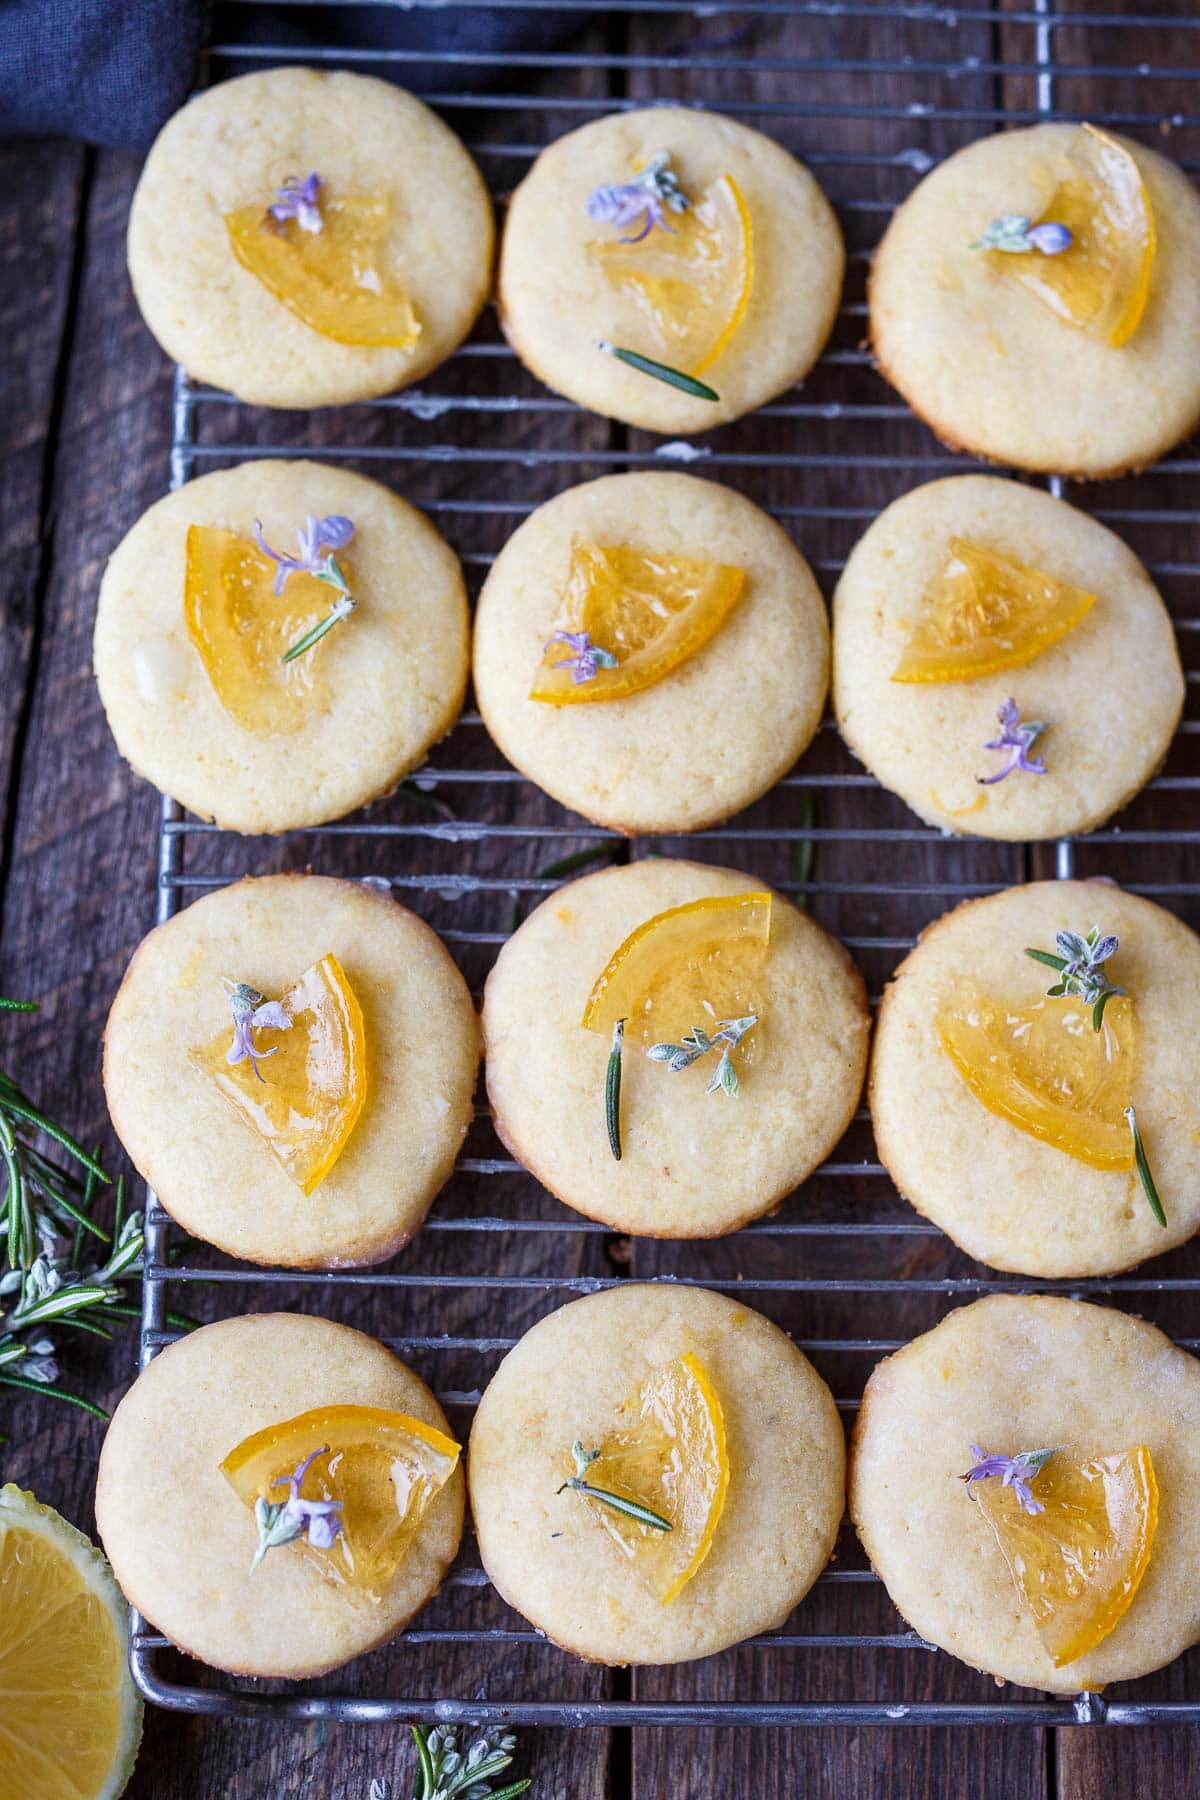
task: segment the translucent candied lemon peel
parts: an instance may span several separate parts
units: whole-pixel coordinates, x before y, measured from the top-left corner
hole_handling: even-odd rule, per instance
[[[697,653],[718,632],[742,596],[746,580],[743,569],[686,556],[581,541],[574,544],[560,609],[560,624],[547,644],[529,698],[559,706],[622,698],[652,686]]]
[[[712,366],[725,351],[745,317],[754,278],[753,221],[745,200],[734,178],[726,173],[713,182],[698,200],[661,229],[629,240],[614,239],[589,243],[588,253],[622,294],[632,302],[629,332],[633,347],[696,377]],[[624,222],[614,210],[612,222]],[[637,212],[647,208],[643,198]],[[598,190],[597,194],[624,190]]]
[[[974,1446],[982,1461],[966,1476],[968,1490],[991,1529],[1023,1606],[1032,1616],[1042,1642],[1058,1668],[1090,1652],[1111,1633],[1133,1601],[1151,1556],[1158,1515],[1158,1491],[1151,1453],[1145,1445],[1083,1459],[1063,1448],[1017,1457],[987,1457]]]
[[[192,1051],[192,1059],[209,1075],[233,1110],[257,1133],[294,1183],[307,1195],[312,1193],[334,1167],[355,1127],[367,1095],[367,1061],[362,1009],[336,956],[329,953],[303,973],[279,1001],[267,1001],[244,983],[228,983],[234,1022],[233,1038],[227,1028],[205,1047]]]
[[[691,1351],[657,1368],[620,1407],[615,1428],[594,1449],[575,1444],[573,1471],[558,1490],[578,1493],[592,1506],[594,1518],[636,1568],[663,1605],[674,1601],[708,1556],[724,1507],[730,1474],[722,1405],[702,1360]]]
[[[297,318],[320,334],[344,345],[412,349],[422,330],[410,300],[388,265],[388,245],[392,229],[392,201],[384,191],[346,192],[328,188],[316,177],[317,189],[310,204],[281,201],[266,209],[260,204],[242,207],[224,215],[227,232],[236,260]],[[279,196],[301,191],[284,186]]]
[[[1024,666],[1077,627],[1095,604],[1096,596],[1033,567],[1018,563],[966,538],[951,537],[947,561],[924,596],[922,610],[891,679],[900,683],[964,681]]]
[[[997,269],[1018,281],[1062,320],[1117,349],[1129,341],[1142,321],[1149,294],[1156,250],[1156,228],[1152,203],[1134,155],[1106,133],[1086,123],[1074,133],[1062,161],[1062,169],[1041,221],[1026,230],[1031,243],[1007,245],[986,233],[979,243],[994,252]],[[1054,227],[1068,237],[1051,251],[1039,252],[1037,236]]]
[[[271,1548],[295,1542],[323,1576],[372,1599],[381,1598],[410,1549],[429,1507],[457,1467],[461,1446],[439,1430],[405,1414],[365,1406],[333,1404],[269,1426],[241,1441],[219,1465],[242,1502],[254,1510],[260,1536],[254,1567]]]

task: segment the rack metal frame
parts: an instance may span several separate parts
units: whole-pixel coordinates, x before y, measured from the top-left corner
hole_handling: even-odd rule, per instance
[[[713,105],[771,130],[773,120],[818,122],[854,114],[917,129],[932,119],[962,125],[970,137],[1003,125],[1079,115],[1056,107],[1057,83],[1074,75],[1134,78],[1149,92],[1159,78],[1200,73],[1133,62],[1137,30],[1177,29],[1187,57],[1200,63],[1200,19],[1151,14],[1072,14],[1041,0],[1022,10],[834,0],[618,0],[617,13],[674,15],[691,22],[729,18],[736,39],[664,54],[545,52],[512,55],[366,47],[298,50],[288,42],[250,42],[237,34],[237,4],[226,0],[235,31],[208,52],[214,64],[241,69],[293,61],[346,64],[403,79],[409,66],[506,70],[522,76],[653,73],[853,75],[862,83],[863,103],[713,100]],[[1200,1723],[1200,1699],[917,1699],[816,1701],[555,1699],[563,1653],[545,1644],[546,1671],[536,1698],[369,1696],[355,1693],[353,1667],[336,1693],[276,1692],[243,1680],[185,1681],[164,1670],[168,1642],[135,1612],[131,1666],[145,1698],[171,1710],[228,1717],[581,1725],[1036,1724]],[[843,459],[804,451],[776,453],[671,445],[648,449],[571,447],[570,431],[585,416],[565,401],[506,379],[504,392],[433,394],[408,390],[346,415],[389,413],[412,438],[283,447],[204,428],[256,417],[228,395],[198,385],[176,371],[170,479],[176,489],[202,468],[251,456],[309,454],[370,464],[511,462],[513,467],[662,468],[665,455],[704,456],[702,472],[827,469]],[[422,1275],[400,1267],[302,1274],[172,1260],[169,1217],[148,1193],[141,1366],[175,1335],[167,1323],[173,1293],[201,1281],[234,1292],[302,1283],[317,1297],[330,1288],[492,1289],[499,1305],[508,1291],[534,1290],[551,1302],[620,1282],[621,1277],[504,1274]],[[471,846],[482,839],[593,843],[612,835],[561,816],[553,825],[397,820],[385,809],[304,836],[369,838],[398,863],[387,884],[413,906],[432,893],[544,894],[558,884],[535,876],[473,870]],[[938,1238],[936,1228],[909,1214],[870,1224],[845,1219],[838,1208],[831,1217],[761,1220],[739,1237],[862,1240],[862,1273],[846,1279],[739,1277],[739,1294],[852,1292],[881,1297],[924,1292],[952,1299],[1005,1291],[1056,1291],[1127,1299],[1152,1292],[1200,1294],[1200,1281],[1146,1274],[1055,1284],[983,1274],[929,1279],[872,1275],[869,1248],[875,1238]],[[964,23],[1027,28],[1034,53],[1023,61],[907,57],[766,59],[734,53],[746,27],[787,18],[927,28],[949,37]],[[923,826],[752,826],[734,821],[688,842],[744,845],[751,867],[755,849],[808,838],[817,844],[886,841],[926,859],[887,888],[798,878],[790,889],[814,899],[866,892],[928,899],[931,918],[948,902],[1004,885],[996,879],[929,879],[925,863],[947,839]],[[575,119],[647,102],[618,94],[434,90],[425,97],[455,114],[537,113],[547,142]],[[1037,100],[1029,109],[883,104],[872,98],[877,77],[1028,76]],[[167,921],[193,893],[233,877],[188,872],[186,848],[207,835],[235,841],[162,799],[156,921]],[[561,447],[520,452],[415,436],[421,427],[450,419],[450,432],[486,415],[536,414],[560,417],[568,437]],[[428,1233],[486,1234],[492,1251],[508,1234],[605,1234],[606,1228],[566,1211],[535,1219],[457,1215],[453,1180],[424,1229]],[[761,412],[767,418],[874,426],[910,417],[879,382],[871,399],[809,400],[801,389]],[[1195,526],[1196,506],[1155,505],[1157,478],[1200,476],[1200,458],[1177,455],[1141,477],[1132,506],[1092,505],[1094,515],[1117,525]],[[753,1642],[761,1649],[937,1653],[911,1631],[820,1635],[788,1628]],[[830,151],[815,130],[799,150],[817,168],[849,164],[898,170],[915,179],[936,160],[916,141],[878,154]],[[1130,63],[1099,66],[1055,60],[1055,35],[1101,27],[1130,33]],[[462,789],[523,781],[506,765],[454,767],[454,748],[482,730],[478,714],[467,713],[427,779]],[[854,465],[894,473],[898,491],[934,473],[973,466],[929,447],[912,454],[854,454]],[[404,1635],[411,1644],[497,1645],[545,1642],[520,1627],[426,1628],[421,1623]],[[1089,846],[1200,844],[1200,830],[1143,828],[1112,825],[1079,841]],[[441,1351],[497,1352],[513,1341],[500,1329],[490,1337],[413,1336],[390,1339],[396,1348],[435,1359]],[[844,766],[818,774],[799,769],[782,784],[812,793],[876,788],[846,757]],[[520,502],[444,498],[427,506],[452,536],[465,515],[522,514]],[[772,504],[775,515],[809,525],[832,516],[866,525],[876,506],[818,506]],[[502,341],[479,334],[457,356],[460,367],[499,362],[506,375],[518,370]],[[492,0],[493,12],[591,13],[591,0]],[[799,1340],[803,1348],[886,1354],[904,1340],[884,1337]],[[866,351],[851,347],[829,351],[821,366],[858,383],[871,366]],[[886,1178],[879,1162],[833,1158],[817,1174],[825,1180]],[[1200,896],[1200,883],[1153,878],[1127,885],[1169,901]],[[516,1163],[498,1156],[463,1158],[458,1168],[471,1176],[520,1176]],[[423,851],[448,844],[463,849],[458,871],[423,869]],[[911,936],[850,937],[851,949],[900,955]],[[478,153],[521,163],[542,145],[473,143]],[[1158,112],[1109,112],[1108,122],[1136,132],[1160,125]],[[499,945],[506,933],[442,931],[453,947]],[[869,1568],[836,1568],[822,1575],[821,1584],[875,1582]],[[885,217],[893,202],[849,198],[842,213]],[[1177,580],[1200,576],[1200,562],[1173,560],[1150,567]],[[454,12],[464,0],[401,0],[397,10]],[[450,1587],[486,1589],[483,1570],[464,1566],[451,1573]],[[1200,775],[1161,775],[1151,788],[1196,791]],[[1056,848],[1056,875],[1074,873],[1076,845],[1064,840]],[[385,11],[389,0],[335,0],[349,12]],[[307,0],[259,0],[258,12],[317,4]],[[859,331],[866,307],[851,300],[843,310]],[[441,1390],[444,1400],[463,1406],[476,1394]],[[1200,632],[1200,616],[1181,616],[1180,633]],[[837,572],[838,558],[813,561],[824,576]],[[1174,126],[1198,128],[1200,118],[1175,114]],[[468,567],[486,567],[487,555],[466,553]],[[1180,732],[1200,733],[1200,719],[1188,718]]]

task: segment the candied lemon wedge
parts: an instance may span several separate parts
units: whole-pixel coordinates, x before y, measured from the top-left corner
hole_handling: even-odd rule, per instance
[[[948,561],[925,595],[923,609],[891,680],[903,683],[962,681],[1024,666],[1079,625],[1095,603],[1096,596],[1034,568],[1011,561],[968,539],[950,538]]]
[[[340,194],[326,192],[321,199],[321,231],[305,231],[295,220],[275,221],[264,206],[248,205],[224,216],[234,255],[287,309],[318,333],[342,344],[412,349],[422,330],[410,301],[384,265],[391,226],[391,202],[382,191]]]
[[[410,1548],[429,1506],[457,1468],[461,1447],[445,1434],[419,1420],[397,1412],[356,1405],[337,1405],[315,1409],[260,1431],[240,1442],[219,1465],[241,1500],[251,1509],[260,1497],[274,1503],[288,1499],[288,1477],[312,1456],[297,1497],[308,1500],[340,1502],[340,1531],[327,1548],[302,1536],[294,1541],[324,1576],[377,1599],[385,1590]]]
[[[1136,1048],[1132,1001],[1122,997],[1108,1001],[1100,1031],[1093,1029],[1091,1009],[1071,998],[1041,998],[1025,1006],[1009,1006],[978,989],[967,987],[939,1010],[934,1023],[941,1045],[973,1093],[991,1112],[1090,1166],[1101,1169],[1131,1169],[1134,1163],[1132,1140],[1124,1110],[1131,1105]]]
[[[1156,228],[1151,200],[1133,154],[1105,133],[1085,123],[1073,137],[1061,177],[1039,223],[1057,222],[1071,231],[1073,243],[1063,252],[1049,257],[1034,251],[998,255],[998,264],[1065,321],[1117,348],[1127,342],[1138,328],[1147,303],[1156,248]]]
[[[993,1479],[972,1483],[971,1492],[992,1529],[1019,1596],[1032,1614],[1046,1649],[1058,1668],[1088,1653],[1111,1632],[1132,1602],[1150,1559],[1158,1516],[1158,1491],[1150,1450],[1143,1446],[1078,1462],[1067,1452],[1057,1451],[1039,1472],[1032,1490],[1043,1511],[1023,1512],[1013,1488]]]
[[[626,1020],[626,1040],[645,1049],[658,1042],[676,1041],[698,1025],[707,1030],[716,1022],[753,1015],[762,1020],[761,984],[770,940],[772,895],[758,892],[702,898],[651,916],[622,942],[591,989],[582,1020],[583,1029],[609,1033],[620,1018]],[[735,1055],[744,1064],[752,1060],[759,1027],[739,1042]]]
[[[615,666],[600,666],[584,680],[576,679],[577,660],[569,643],[560,640],[549,643],[529,696],[534,700],[560,705],[617,699],[650,687],[695,654],[715,635],[743,594],[746,573],[740,568],[672,554],[646,552],[628,547],[579,542],[574,545],[560,615],[563,632],[587,634],[591,644],[615,658]]]
[[[641,242],[593,241],[588,250],[620,292],[632,301],[629,345],[694,376],[708,369],[726,349],[744,318],[754,279],[753,224],[746,202],[732,176],[723,175],[683,214],[672,214],[670,229],[657,229]]]
[[[721,1402],[698,1355],[688,1353],[659,1368],[621,1406],[615,1430],[604,1439],[585,1471],[587,1486],[636,1503],[670,1523],[669,1532],[639,1523],[599,1500],[589,1499],[596,1520],[635,1563],[663,1605],[672,1602],[696,1573],[709,1551],[723,1510],[730,1474]]]
[[[287,1030],[258,1027],[254,1036],[256,1055],[230,1065],[228,1055],[233,1036],[232,1025],[204,1048],[192,1052],[193,1059],[209,1074],[228,1103],[256,1131],[296,1185],[310,1195],[336,1164],[359,1118],[367,1093],[366,1047],[362,1013],[352,987],[335,955],[329,954],[307,970],[280,1001],[291,1023]]]

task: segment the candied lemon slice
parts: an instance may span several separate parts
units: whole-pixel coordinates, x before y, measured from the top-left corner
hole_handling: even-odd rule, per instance
[[[343,344],[411,349],[422,329],[407,295],[386,268],[386,251],[391,228],[391,203],[386,193],[370,191],[342,195],[326,192],[321,197],[322,230],[304,231],[294,219],[278,223],[262,205],[246,206],[224,216],[234,255],[288,310],[320,334]]]
[[[709,1552],[723,1509],[730,1475],[721,1402],[698,1355],[688,1353],[657,1369],[621,1407],[616,1429],[604,1439],[585,1474],[588,1484],[636,1502],[671,1522],[670,1533],[640,1524],[598,1501],[590,1501],[596,1520],[635,1562],[662,1603],[671,1603],[697,1571]]]
[[[574,544],[560,615],[562,630],[587,633],[593,644],[616,658],[616,667],[600,667],[589,680],[576,681],[569,663],[572,649],[561,641],[549,643],[529,698],[557,705],[617,699],[649,687],[698,652],[715,635],[742,595],[746,579],[743,569],[688,557],[582,542]]]
[[[408,1415],[364,1406],[339,1405],[318,1408],[260,1431],[240,1442],[219,1465],[241,1500],[252,1509],[260,1496],[274,1502],[288,1499],[287,1477],[313,1452],[325,1446],[328,1453],[311,1462],[300,1489],[300,1498],[341,1502],[341,1530],[328,1549],[297,1538],[298,1549],[328,1578],[378,1599],[409,1551],[428,1507],[456,1469],[461,1446],[440,1431]]]
[[[647,1049],[657,1042],[676,1041],[697,1025],[707,1030],[715,1023],[752,1014],[762,1020],[761,982],[770,940],[772,895],[766,891],[699,899],[652,916],[625,939],[593,986],[582,1019],[583,1028],[608,1034],[619,1019],[626,1019],[626,1040]],[[759,1027],[740,1041],[733,1055],[744,1064],[752,1061]]]
[[[1011,561],[965,538],[950,538],[948,561],[926,594],[922,612],[891,680],[904,683],[962,681],[1024,666],[1075,628],[1095,605],[1096,596],[1034,568]]]
[[[280,595],[273,590],[278,567],[252,542],[228,530],[191,525],[187,532],[184,611],[190,640],[200,656],[221,705],[237,724],[257,735],[283,734],[297,730],[325,704],[320,646],[285,665],[282,654],[329,613],[334,593],[329,585],[304,571],[291,573]],[[349,583],[349,564],[341,563]]]
[[[232,1025],[204,1048],[191,1053],[235,1110],[258,1133],[293,1181],[310,1195],[336,1164],[358,1120],[367,1092],[365,1033],[360,1005],[337,958],[330,953],[306,971],[280,1001],[291,1022],[287,1030],[259,1027],[253,1036],[261,1075],[250,1058],[231,1065],[226,1058],[232,1042]]]
[[[1108,1001],[1098,1033],[1093,1027],[1090,1009],[1070,998],[1042,998],[1024,1007],[1009,1006],[976,988],[966,988],[940,1009],[934,1021],[941,1045],[975,1096],[991,1111],[1035,1137],[1098,1169],[1132,1169],[1132,1138],[1124,1113],[1131,1103],[1135,1057],[1133,1004],[1123,997]]]
[[[1146,307],[1156,247],[1156,232],[1152,204],[1135,159],[1120,143],[1088,124],[1074,135],[1061,177],[1039,223],[1056,222],[1072,231],[1072,244],[1058,255],[1046,256],[1038,252],[997,253],[999,264],[1066,322],[1118,348],[1135,333]]]
[[[592,242],[588,250],[621,293],[633,302],[629,327],[630,346],[695,376],[708,369],[726,349],[744,318],[754,280],[753,227],[750,212],[733,177],[723,174],[685,214],[672,214],[670,231],[659,228],[638,244],[609,241]]]
[[[106,1559],[84,1535],[29,1493],[11,1484],[0,1488],[0,1800],[116,1800],[133,1771],[141,1734],[143,1708],[128,1666],[128,1610]]]
[[[1158,1491],[1150,1450],[1142,1446],[1077,1462],[1066,1452],[1056,1452],[1038,1475],[1032,1491],[1045,1510],[1033,1514],[1023,1511],[1012,1487],[993,1479],[972,1483],[971,1492],[992,1529],[1021,1600],[1034,1617],[1040,1637],[1058,1668],[1088,1653],[1112,1631],[1134,1598],[1151,1555],[1158,1514]]]

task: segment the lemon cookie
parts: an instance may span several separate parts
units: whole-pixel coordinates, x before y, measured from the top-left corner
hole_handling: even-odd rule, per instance
[[[469,1443],[468,1478],[480,1555],[500,1595],[556,1643],[584,1658],[612,1664],[670,1663],[707,1655],[781,1624],[810,1588],[832,1551],[844,1504],[844,1442],[838,1412],[826,1384],[785,1334],[763,1316],[720,1294],[687,1286],[630,1284],[573,1302],[536,1324],[505,1358],[479,1403]]]
[[[498,1132],[517,1158],[568,1205],[623,1232],[662,1237],[704,1237],[728,1233],[775,1206],[809,1175],[840,1139],[858,1104],[865,1064],[869,1016],[862,979],[845,951],[804,913],[748,876],[690,863],[653,859],[599,872],[565,886],[545,901],[504,946],[486,985],[483,1014],[488,1092]],[[615,1131],[606,1086],[616,1020],[624,1019]]]
[[[852,553],[834,596],[833,702],[842,736],[873,774],[926,821],[948,831],[1011,840],[1046,838],[1088,830],[1119,810],[1151,777],[1165,758],[1183,706],[1184,681],[1170,618],[1142,563],[1113,532],[1059,500],[1007,479],[967,475],[925,485],[899,498],[873,523]]]
[[[137,772],[199,815],[244,833],[272,833],[328,821],[388,792],[452,726],[461,709],[469,661],[467,598],[458,558],[424,516],[381,485],[341,469],[309,462],[253,461],[197,479],[152,505],[113,552],[100,589],[93,658],[102,700],[118,747]]]
[[[144,1370],[115,1411],[101,1454],[96,1490],[96,1524],[125,1597],[182,1650],[220,1668],[251,1676],[304,1678],[319,1675],[392,1638],[437,1591],[460,1543],[465,1487],[444,1413],[423,1381],[375,1339],[323,1318],[274,1313],[226,1320],[200,1328],[162,1351]]]
[[[997,1678],[1052,1692],[1071,1692],[1138,1677],[1169,1662],[1200,1636],[1200,1365],[1151,1325],[1106,1308],[1049,1296],[991,1296],[952,1312],[941,1324],[878,1365],[867,1386],[851,1446],[850,1511],[860,1536],[895,1605],[920,1635]]]
[[[593,411],[660,433],[694,433],[739,417],[801,380],[819,356],[836,316],[844,268],[842,236],[832,210],[812,175],[780,145],[731,119],[682,107],[658,107],[601,118],[559,139],[539,156],[510,202],[501,248],[498,289],[503,327],[521,360],[549,386]],[[683,391],[603,353],[600,344],[625,348],[700,381],[713,397]]]
[[[1016,467],[1090,477],[1112,476],[1150,464],[1191,433],[1200,417],[1200,197],[1180,168],[1151,149],[1085,126],[1050,123],[985,138],[955,153],[923,180],[894,216],[874,259],[869,288],[872,342],[881,370],[919,415],[950,445]]]
[[[1196,1179],[1200,1073],[1193,1022],[1200,1003],[1200,940],[1173,914],[1104,880],[1036,883],[965,903],[930,927],[896,973],[880,1009],[872,1057],[870,1099],[878,1151],[901,1191],[972,1256],[995,1267],[1051,1278],[1112,1273],[1188,1240],[1200,1224]],[[1160,1223],[1138,1170],[1128,1108],[1136,1121],[1166,1224]]]
[[[488,294],[493,250],[493,211],[479,171],[459,139],[418,99],[387,82],[344,72],[282,67],[229,80],[194,98],[166,124],[151,149],[132,203],[128,240],[129,271],[144,320],[161,346],[193,376],[258,405],[303,408],[370,398],[409,384],[443,361],[467,336]]]
[[[433,930],[389,897],[351,882],[283,875],[242,881],[201,898],[142,941],[112,1006],[105,1036],[104,1081],[113,1124],[135,1165],[180,1225],[234,1255],[261,1263],[316,1267],[379,1262],[407,1244],[453,1167],[471,1118],[478,1051],[477,1020],[465,982]]]
[[[828,630],[825,605],[807,564],[781,528],[753,503],[727,488],[678,473],[613,475],[569,490],[539,508],[509,540],[490,572],[480,599],[475,628],[474,683],[484,722],[513,764],[566,806],[626,833],[691,831],[720,820],[760,797],[794,764],[819,726],[828,684]]]

